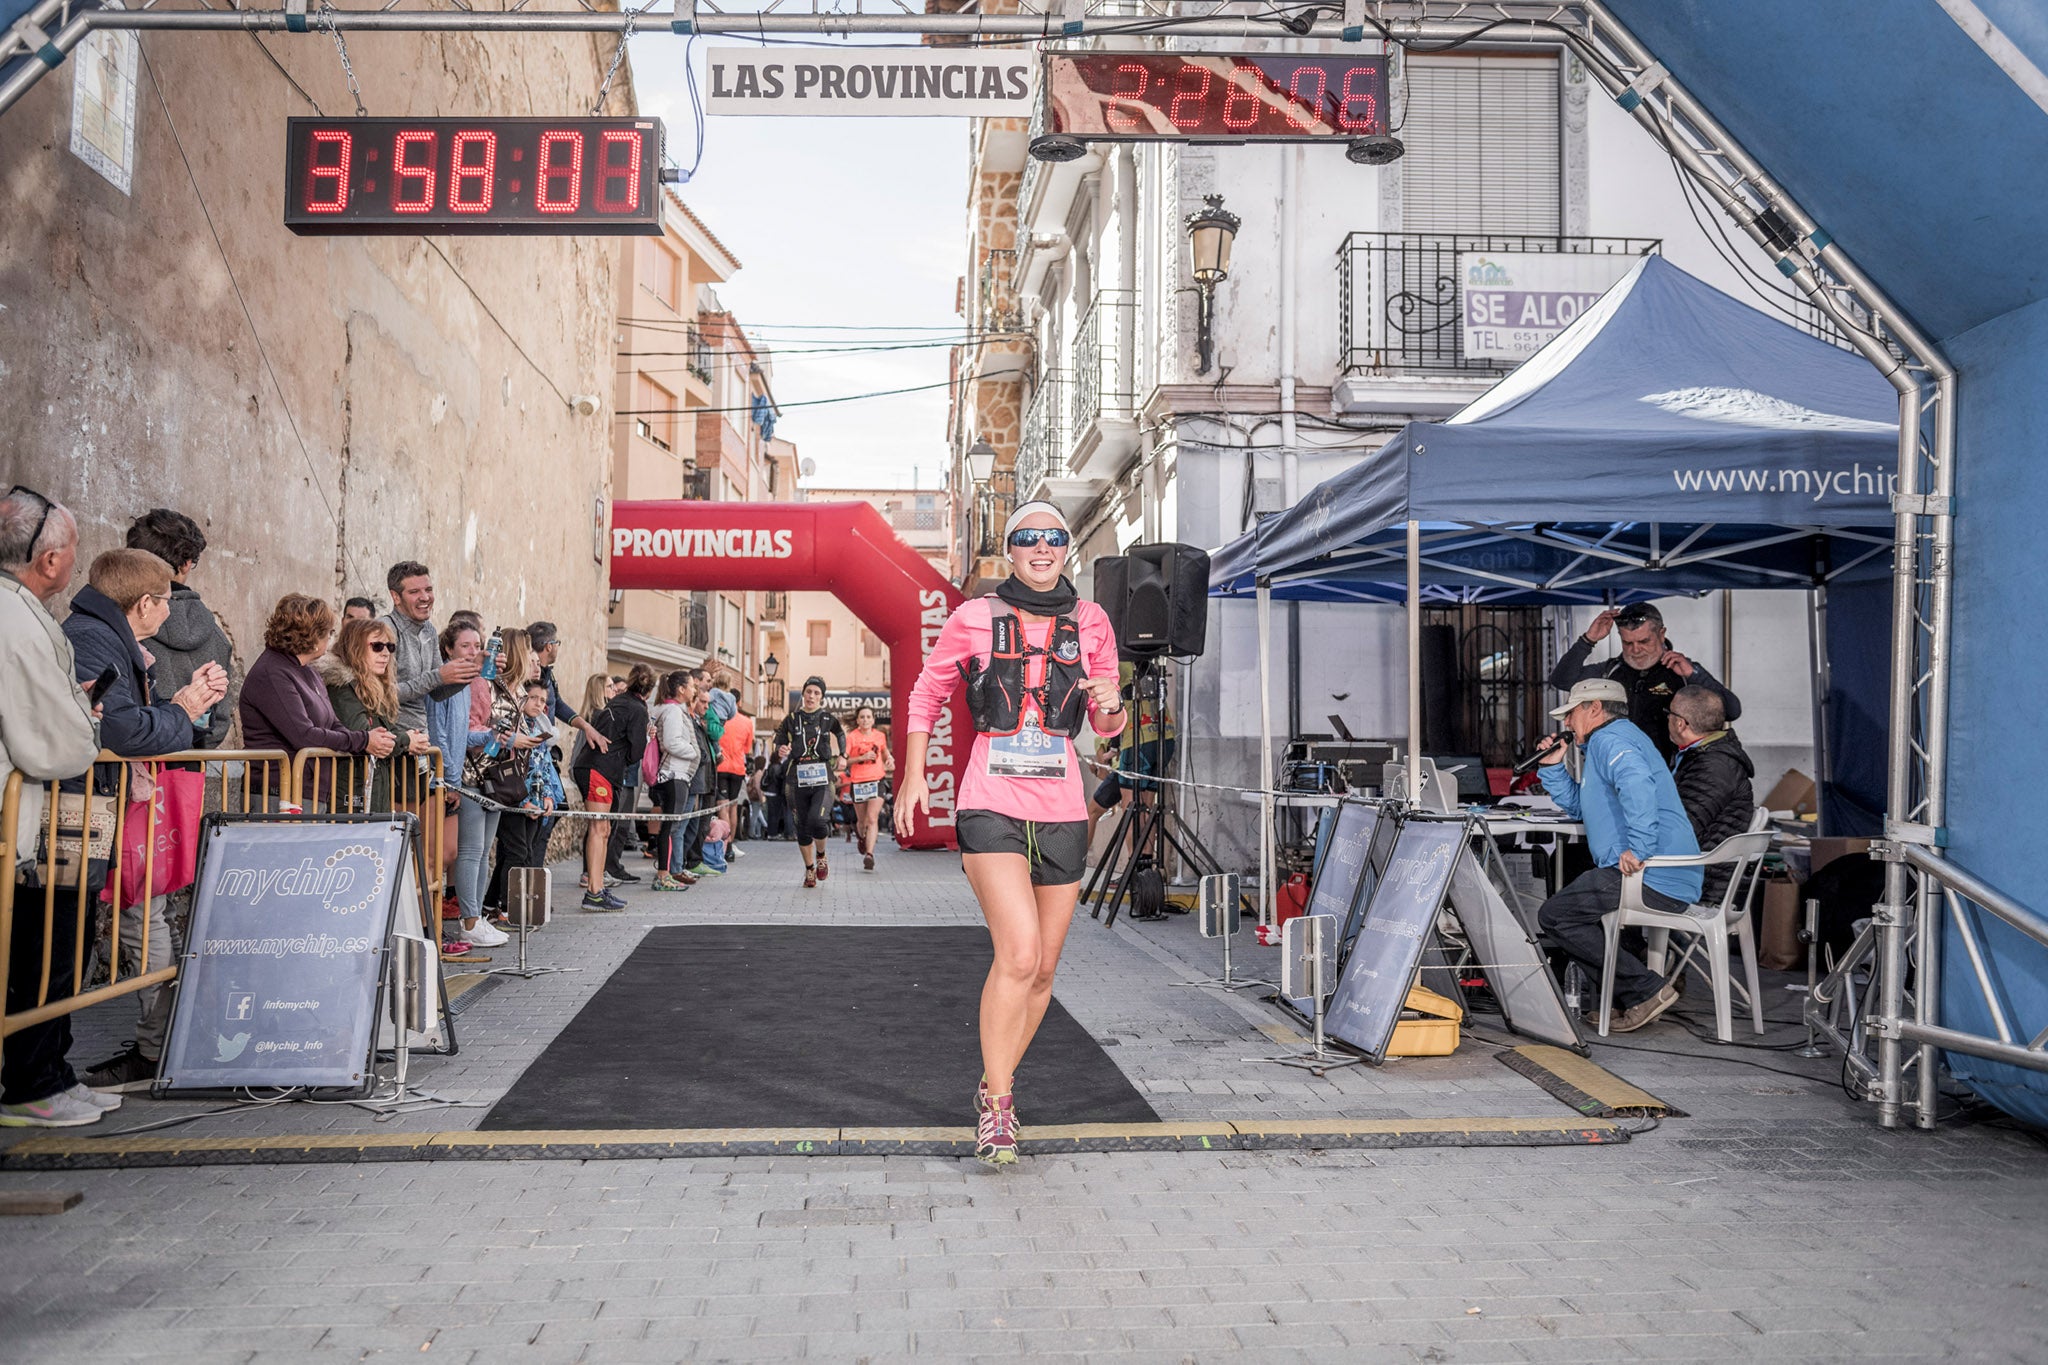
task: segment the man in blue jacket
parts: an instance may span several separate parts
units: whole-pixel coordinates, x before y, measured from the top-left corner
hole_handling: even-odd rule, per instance
[[[226,696],[229,676],[219,662],[202,662],[168,701],[153,698],[153,660],[144,647],[170,616],[173,590],[172,566],[147,550],[128,548],[107,551],[92,561],[88,585],[74,597],[62,630],[74,650],[76,677],[87,686],[111,669],[114,679],[100,695],[100,747],[126,758],[145,758],[195,748],[206,732],[199,725]],[[147,1088],[155,1076],[167,1031],[171,997],[166,985],[154,985],[136,993],[139,1016],[133,1046],[91,1069],[83,1082],[94,1091],[117,1092]],[[171,938],[165,923],[166,896],[155,895],[143,906],[122,906],[120,940],[130,971],[156,971],[171,964]],[[108,764],[95,774],[100,790],[111,790]]]
[[[1662,855],[1698,855],[1700,848],[1670,773],[1651,739],[1627,719],[1627,689],[1611,678],[1591,678],[1575,683],[1565,704],[1552,712],[1584,751],[1583,776],[1575,779],[1562,762],[1569,744],[1560,739],[1546,741],[1540,773],[1545,788],[1565,813],[1583,822],[1596,866],[1547,899],[1538,911],[1540,928],[1597,982],[1604,960],[1603,917],[1617,908],[1624,875],[1643,871],[1643,901],[1648,908],[1677,912],[1701,896],[1703,873],[1698,867],[1644,869],[1645,859]],[[1677,1003],[1680,995],[1624,946],[1618,954],[1610,1031],[1627,1032],[1643,1027]]]

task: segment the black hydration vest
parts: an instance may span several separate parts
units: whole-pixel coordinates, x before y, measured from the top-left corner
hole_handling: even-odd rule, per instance
[[[1086,715],[1088,694],[1081,684],[1086,675],[1078,624],[1070,615],[1054,618],[1047,649],[1027,644],[1022,623],[1013,607],[999,601],[992,604],[990,654],[986,661],[977,657],[961,663],[972,721],[977,732],[999,736],[1015,735],[1022,728],[1026,696],[1036,701],[1040,727],[1048,734],[1067,736],[1077,734]],[[1026,687],[1029,656],[1044,654],[1046,663],[1043,681],[1037,688]]]

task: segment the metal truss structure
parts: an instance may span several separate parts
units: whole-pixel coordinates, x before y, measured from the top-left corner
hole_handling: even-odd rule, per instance
[[[236,31],[328,35],[364,31],[718,36],[782,41],[881,36],[982,43],[1201,38],[1293,44],[1307,41],[1502,47],[1534,45],[1567,50],[1666,149],[1729,219],[1770,254],[1785,277],[1898,389],[1901,421],[1894,535],[1894,616],[1887,820],[1875,852],[1887,862],[1886,892],[1858,946],[1808,1002],[1808,1012],[1844,1050],[1845,1077],[1877,1104],[1881,1123],[1895,1127],[1907,1110],[1922,1128],[1935,1123],[1938,1048],[2048,1071],[2047,1035],[2024,1044],[2014,1038],[1970,929],[1973,907],[2048,945],[2048,925],[1943,858],[1955,456],[1955,372],[1936,347],[1793,198],[1598,0],[1332,0],[1319,4],[1255,0],[1022,0],[1011,13],[981,13],[975,0],[938,0],[949,12],[926,12],[923,0],[773,0],[745,9],[711,0],[669,0],[670,8],[599,8],[587,0],[545,11],[529,0],[485,10],[469,0],[391,0],[371,8],[337,9],[303,0],[263,8],[204,0],[178,10],[150,0],[133,9],[100,9],[85,0],[42,0],[0,38],[0,115],[90,33],[101,30]],[[1939,1028],[1936,997],[1943,924],[1957,924],[2001,1037],[1983,1038]],[[1910,959],[1917,989],[1907,992]]]

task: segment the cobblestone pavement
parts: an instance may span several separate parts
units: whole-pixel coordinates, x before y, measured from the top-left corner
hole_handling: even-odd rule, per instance
[[[80,1189],[86,1202],[61,1216],[0,1221],[0,1361],[563,1361],[1011,1359],[1436,1361],[1957,1359],[2037,1362],[2048,1358],[2048,1165],[2034,1140],[1989,1124],[1887,1134],[1833,1086],[1831,1065],[1776,1053],[1706,1047],[1674,1020],[1595,1051],[1595,1059],[1688,1112],[1620,1147],[1106,1154],[1031,1158],[1009,1173],[935,1158],[814,1157],[226,1167],[0,1174],[0,1191]],[[1058,991],[1165,1118],[1555,1116],[1561,1107],[1473,1040],[1457,1056],[1335,1071],[1325,1080],[1251,1060],[1299,1037],[1270,1005],[1174,983],[1215,972],[1214,946],[1179,917],[1158,924],[1076,925]],[[499,985],[463,1013],[461,1055],[419,1062],[416,1079],[440,1095],[487,1104],[503,1092],[652,924],[698,922],[975,923],[952,857],[886,852],[872,877],[844,857],[819,891],[802,892],[787,845],[756,845],[730,876],[676,897],[638,891],[624,916],[564,915],[531,942],[534,960],[581,971]],[[289,1105],[204,1118],[175,1131],[200,1134],[384,1131],[362,1109]],[[132,1013],[114,1004],[81,1019],[78,1055],[87,1062],[118,1046]],[[205,1105],[135,1099],[104,1128],[200,1111]],[[432,1132],[475,1125],[479,1108],[407,1114],[394,1124]],[[1238,966],[1256,973],[1267,959],[1246,937]],[[1778,979],[1773,1015],[1797,1014]]]

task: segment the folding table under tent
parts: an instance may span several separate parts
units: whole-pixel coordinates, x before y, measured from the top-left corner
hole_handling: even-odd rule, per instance
[[[1648,256],[1546,347],[1446,422],[1412,422],[1357,466],[1332,477],[1212,556],[1211,595],[1259,600],[1263,788],[1274,786],[1269,673],[1271,600],[1407,602],[1411,790],[1421,751],[1420,608],[1428,601],[1565,604],[1617,602],[1738,587],[1812,590],[1826,640],[1846,633],[1825,612],[1829,584],[1858,584],[1857,635],[1887,631],[1893,526],[1890,498],[1898,457],[1898,392],[1863,359],[1724,294],[1657,256]],[[1830,729],[1845,719],[1885,716],[1885,674],[1881,667],[1831,679]],[[1262,834],[1262,876],[1272,885],[1271,811]],[[1882,770],[1869,783],[1872,804],[1882,806]],[[1882,741],[1840,747],[1882,753]]]

